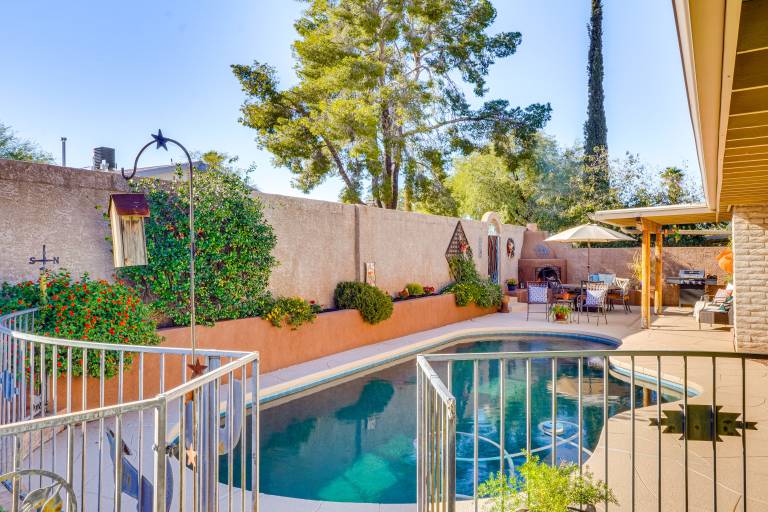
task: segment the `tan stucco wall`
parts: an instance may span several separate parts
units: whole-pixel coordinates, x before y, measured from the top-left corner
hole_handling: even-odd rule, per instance
[[[0,261],[0,280],[13,282],[25,279],[36,279],[39,275],[39,264],[29,265],[29,257],[41,257],[42,245],[46,243],[47,257],[56,256],[60,258],[60,266],[79,274],[89,272],[93,278],[110,278],[114,272],[110,242],[104,239],[109,233],[108,223],[101,216],[106,209],[110,193],[127,190],[125,182],[118,174],[6,160],[0,160]],[[96,210],[97,204],[104,209]]]
[[[734,284],[735,320],[736,340],[739,348],[768,350],[768,204],[758,206],[734,206],[732,220],[734,264]]]
[[[444,254],[458,219],[268,194],[254,193],[264,204],[266,219],[274,228],[278,241],[274,254],[280,265],[273,272],[270,287],[275,294],[291,296],[296,295],[331,306],[333,290],[339,281],[364,279],[364,262],[375,262],[378,287],[394,294],[411,281],[438,288],[449,282],[448,267]],[[29,256],[40,256],[42,244],[47,244],[48,255],[60,256],[60,266],[79,274],[87,271],[95,278],[111,278],[113,273],[109,227],[102,216],[111,192],[128,190],[120,174],[0,160],[0,262],[0,282],[37,278],[39,265],[28,265]],[[517,276],[517,261],[522,243],[524,227],[500,225],[500,280]],[[462,220],[463,226],[481,273],[486,273],[488,263],[487,244],[488,222]],[[514,259],[506,258],[506,239],[512,237],[518,250]]]
[[[272,272],[270,288],[278,295],[297,295],[331,306],[334,287],[339,281],[364,279],[364,263],[375,263],[377,286],[393,295],[411,281],[438,288],[450,282],[445,253],[458,219],[438,216],[268,194],[254,193],[264,204],[266,217],[275,230],[278,240],[275,255],[281,265]],[[500,280],[517,276],[517,262],[525,228],[520,226],[500,225]],[[461,220],[479,270],[486,275],[488,266],[487,238],[489,222]],[[514,258],[506,258],[506,238],[513,238],[518,251]]]

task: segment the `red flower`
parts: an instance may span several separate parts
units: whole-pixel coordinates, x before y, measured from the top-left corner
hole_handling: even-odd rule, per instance
[[[122,321],[118,324],[121,326],[125,326],[126,324],[125,320]]]
[[[109,331],[110,334],[113,335],[115,334],[115,330],[114,328],[110,328]]]
[[[55,330],[56,333],[59,333],[60,331],[59,327],[57,325],[54,330]]]

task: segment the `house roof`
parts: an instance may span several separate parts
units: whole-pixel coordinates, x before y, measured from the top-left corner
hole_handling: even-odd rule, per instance
[[[763,204],[768,194],[768,0],[725,0],[721,1],[673,0],[680,49],[692,123],[707,204],[711,209],[722,212],[736,205]]]
[[[711,209],[707,204],[700,203],[698,204],[691,204],[607,210],[598,211],[591,215],[593,220],[623,228],[638,227],[642,219],[647,219],[661,226],[719,222],[730,220],[730,212],[717,212]]]

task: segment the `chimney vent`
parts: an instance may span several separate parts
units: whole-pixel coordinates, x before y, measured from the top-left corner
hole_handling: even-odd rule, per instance
[[[96,147],[93,151],[93,166],[94,170],[102,169],[102,162],[104,162],[107,170],[113,170],[116,168],[115,153],[115,149],[107,147]]]

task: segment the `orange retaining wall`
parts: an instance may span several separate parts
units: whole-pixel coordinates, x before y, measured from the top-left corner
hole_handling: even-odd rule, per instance
[[[294,331],[287,327],[277,328],[262,318],[249,318],[219,322],[212,326],[197,327],[198,348],[240,351],[258,351],[260,355],[260,373],[266,373],[333,354],[492,313],[496,310],[474,306],[457,307],[452,293],[394,302],[392,317],[376,325],[365,324],[357,310],[344,310],[320,313],[312,324],[304,324]],[[146,354],[144,362],[144,397],[151,397],[159,392],[160,366],[159,356]],[[165,338],[161,345],[167,347],[189,347],[189,327],[159,329],[159,334]],[[133,365],[124,373],[123,402],[138,399],[138,357],[134,357]],[[166,356],[165,389],[171,389],[182,382],[181,357]],[[118,378],[114,377],[105,383],[105,405],[117,403]],[[88,405],[92,407],[99,403],[99,379],[87,378]],[[72,386],[72,411],[81,410],[82,378],[75,377]],[[58,378],[58,409],[66,406],[66,378]]]

